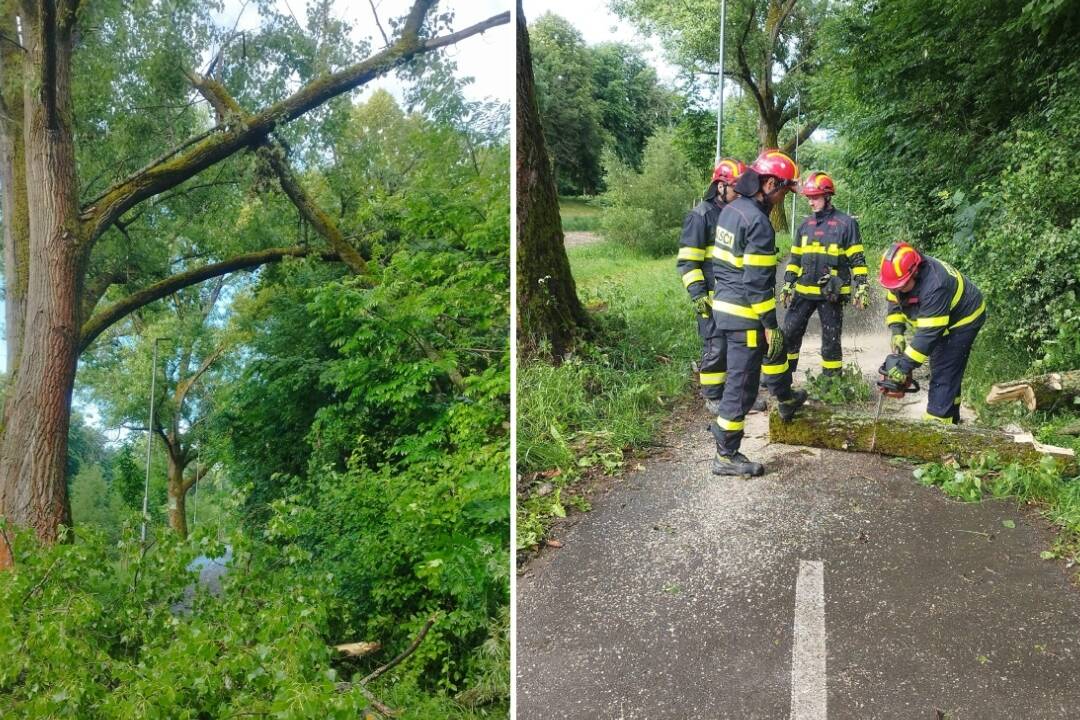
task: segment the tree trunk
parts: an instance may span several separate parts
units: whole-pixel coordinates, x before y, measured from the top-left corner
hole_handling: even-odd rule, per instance
[[[188,531],[186,520],[186,496],[188,489],[184,481],[185,462],[175,460],[171,452],[168,457],[167,486],[168,514],[169,527],[183,539],[187,537]]]
[[[875,453],[930,462],[952,457],[966,465],[979,456],[992,452],[1003,460],[1031,464],[1039,463],[1045,455],[1032,442],[1020,442],[1008,433],[996,430],[890,418],[882,418],[876,424],[869,415],[818,408],[805,408],[790,422],[782,422],[775,411],[769,415],[770,438],[772,442],[848,451],[869,452],[872,444]],[[1055,455],[1067,470],[1075,467],[1075,458]]]
[[[557,192],[539,118],[530,46],[521,1],[517,5],[517,239],[518,349],[521,357],[525,357],[546,346],[557,361],[570,349],[577,330],[588,325],[588,318],[580,303],[564,246]]]
[[[1061,406],[1072,407],[1080,396],[1080,369],[1071,371],[1050,373],[1014,381],[994,384],[986,398],[987,404],[996,404],[1012,400],[1021,400],[1029,411],[1033,412],[1037,409],[1049,411]]]
[[[779,142],[778,137],[780,128],[778,118],[759,116],[758,130],[760,139],[762,143],[762,150],[772,148],[779,148]],[[786,214],[786,202],[779,202],[773,206],[770,215],[770,219],[775,232],[789,232],[790,228]],[[785,201],[790,196],[785,195]]]
[[[77,189],[71,119],[69,39],[49,26],[56,22],[33,17],[35,27],[27,28],[27,66],[35,70],[25,73],[23,128],[29,249],[23,337],[17,361],[18,373],[6,399],[4,436],[0,449],[0,515],[19,525],[33,527],[41,541],[56,542],[61,524],[70,525],[70,512],[65,483],[66,451],[80,327],[80,304],[85,254],[79,231]],[[4,172],[18,174],[15,166]]]

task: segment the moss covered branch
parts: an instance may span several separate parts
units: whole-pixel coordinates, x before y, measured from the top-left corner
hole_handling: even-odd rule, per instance
[[[274,248],[239,255],[224,261],[207,265],[177,274],[153,284],[105,307],[85,322],[82,328],[78,352],[83,351],[106,329],[139,308],[185,288],[215,277],[237,271],[255,268],[268,263],[277,262],[287,257],[304,257],[317,254],[324,260],[339,260],[338,255],[331,253],[318,253],[309,247],[295,246],[294,247]]]
[[[277,126],[295,119],[333,98],[358,87],[397,68],[418,55],[449,43],[456,42],[508,21],[510,14],[504,13],[450,35],[425,41],[418,37],[423,20],[434,4],[434,0],[417,0],[410,11],[400,36],[392,45],[360,62],[314,80],[290,96],[252,115],[246,121],[238,122],[191,145],[183,151],[114,185],[81,214],[86,241],[92,244],[114,220],[136,204],[179,184],[246,147],[258,144]]]
[[[790,422],[782,422],[775,411],[770,414],[769,423],[770,441],[779,443],[858,452],[869,452],[872,442],[875,453],[924,461],[940,461],[951,457],[963,464],[988,453],[994,453],[1003,460],[1029,464],[1040,462],[1044,455],[1031,442],[1019,442],[1007,433],[997,430],[882,417],[877,423],[867,414],[806,407]],[[1075,459],[1061,458],[1060,462],[1069,467],[1075,466]]]

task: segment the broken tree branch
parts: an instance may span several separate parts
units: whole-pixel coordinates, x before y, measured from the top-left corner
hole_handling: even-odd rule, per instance
[[[252,115],[249,120],[233,123],[224,129],[195,143],[166,162],[151,167],[114,185],[93,205],[84,209],[81,215],[84,225],[83,238],[91,245],[115,219],[141,201],[171,188],[248,146],[258,143],[278,126],[293,120],[336,96],[357,88],[389,72],[422,53],[469,37],[496,25],[509,22],[509,13],[504,13],[450,35],[423,41],[418,35],[424,17],[434,4],[434,0],[417,0],[409,14],[400,37],[389,47],[337,72],[320,77],[286,98]]]
[[[1019,441],[1010,434],[997,430],[909,420],[890,417],[877,421],[875,453],[930,462],[952,457],[963,464],[988,453],[993,453],[1006,462],[1013,461],[1025,464],[1037,464],[1045,455],[1035,443]],[[770,414],[769,423],[770,440],[774,442],[856,452],[868,452],[875,432],[875,420],[867,414],[813,407],[804,409],[790,422],[782,422],[775,411]],[[1067,468],[1075,465],[1075,459],[1050,453]]]
[[[995,383],[986,397],[986,404],[992,405],[1014,400],[1020,400],[1030,412],[1034,412],[1037,408],[1048,412],[1062,403],[1072,404],[1080,397],[1080,369],[1063,372],[1057,372],[1001,383]]]

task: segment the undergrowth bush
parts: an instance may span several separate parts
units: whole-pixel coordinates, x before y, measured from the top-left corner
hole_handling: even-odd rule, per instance
[[[605,155],[604,164],[606,169],[604,202],[608,207],[603,214],[601,227],[605,238],[618,244],[651,256],[674,255],[677,251],[684,215],[698,202],[704,188],[680,149],[676,145],[672,130],[661,130],[647,141],[640,174],[621,162],[610,152]]]

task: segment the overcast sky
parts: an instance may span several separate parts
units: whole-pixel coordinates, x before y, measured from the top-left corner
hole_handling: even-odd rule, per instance
[[[640,35],[631,24],[619,18],[609,11],[607,0],[523,0],[525,16],[530,23],[546,12],[550,11],[565,18],[579,30],[588,45],[609,41],[624,42],[641,48],[649,62],[657,71],[659,78],[670,85],[676,74],[675,68],[664,60],[659,43],[656,39]]]

